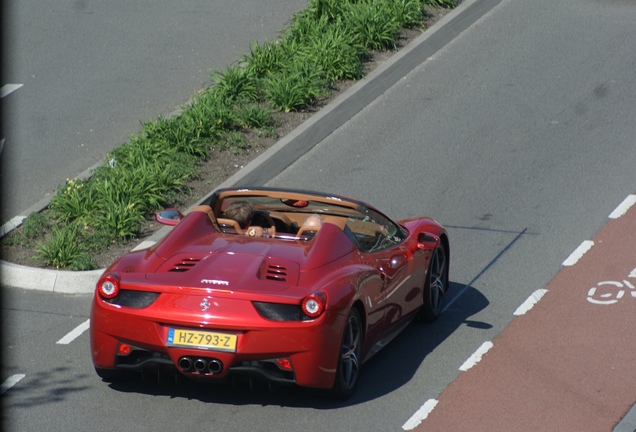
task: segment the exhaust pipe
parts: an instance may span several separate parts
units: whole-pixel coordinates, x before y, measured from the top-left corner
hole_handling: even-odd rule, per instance
[[[221,372],[223,369],[223,365],[221,361],[216,359],[212,359],[209,363],[209,370],[212,374],[216,374]]]
[[[204,373],[219,374],[223,369],[223,364],[220,360],[216,359],[210,359],[200,358],[193,361],[190,357],[184,357],[179,358],[178,365],[181,369],[186,372],[196,372],[204,374]]]
[[[207,363],[205,359],[199,358],[194,363],[194,368],[197,372],[201,373],[206,371],[205,370],[207,369]]]
[[[184,357],[180,358],[178,363],[180,368],[184,370],[185,371],[189,371],[192,369],[193,363],[192,365],[192,360],[188,357]]]

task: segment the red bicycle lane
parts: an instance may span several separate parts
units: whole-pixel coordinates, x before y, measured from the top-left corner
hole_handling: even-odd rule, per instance
[[[402,426],[406,430],[429,431],[533,431],[611,431],[636,402],[636,204],[636,196],[632,195],[610,215],[610,220],[591,241],[586,241],[563,263],[564,267],[546,287],[533,295],[509,326],[490,343],[486,342],[483,347],[481,360],[469,365],[436,400],[430,400],[424,405],[421,423]]]

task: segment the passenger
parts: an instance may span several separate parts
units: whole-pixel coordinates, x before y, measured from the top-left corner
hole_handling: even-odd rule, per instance
[[[306,218],[299,230],[297,236],[303,239],[308,240],[312,238],[320,229],[322,225],[322,219],[318,214],[314,214]]]
[[[317,231],[321,228],[322,224],[322,219],[318,214],[314,214],[310,216],[303,222],[301,229],[302,227],[303,231]]]
[[[243,200],[241,201],[236,201],[230,204],[224,212],[224,217],[235,220],[239,224],[240,228],[245,230],[250,226],[255,210],[253,204],[248,201]]]

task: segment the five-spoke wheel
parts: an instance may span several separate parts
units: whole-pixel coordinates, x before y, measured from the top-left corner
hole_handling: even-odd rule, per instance
[[[433,252],[430,260],[425,282],[424,287],[424,300],[420,315],[420,319],[429,322],[436,320],[442,312],[444,296],[448,288],[448,266],[447,257],[444,247],[441,242]]]
[[[342,340],[336,375],[332,393],[335,398],[341,399],[345,399],[351,396],[355,389],[358,379],[361,363],[361,352],[363,336],[362,322],[358,310],[354,307],[350,312],[347,319]]]

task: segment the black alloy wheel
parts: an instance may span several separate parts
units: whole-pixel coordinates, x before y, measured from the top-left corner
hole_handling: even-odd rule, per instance
[[[424,299],[423,305],[419,315],[419,317],[422,321],[429,322],[435,321],[440,315],[442,311],[444,302],[444,296],[448,288],[448,281],[449,283],[447,256],[445,252],[444,246],[440,243],[433,252],[429,263],[429,267],[426,276],[423,295]]]
[[[342,340],[334,385],[332,392],[333,397],[337,399],[347,399],[354,393],[358,380],[361,363],[361,351],[363,339],[363,334],[362,323],[359,312],[354,306],[351,310],[347,319]]]

